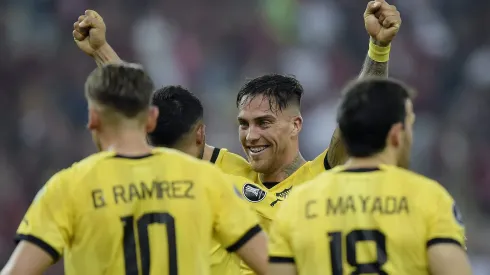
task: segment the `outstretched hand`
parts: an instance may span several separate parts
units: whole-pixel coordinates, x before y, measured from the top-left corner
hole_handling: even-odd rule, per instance
[[[377,42],[381,46],[385,46],[389,45],[398,32],[402,22],[401,19],[400,14],[397,9],[394,5],[390,5],[384,0],[377,0],[371,1],[368,4],[364,14],[364,18],[365,26],[366,30],[373,40]]]

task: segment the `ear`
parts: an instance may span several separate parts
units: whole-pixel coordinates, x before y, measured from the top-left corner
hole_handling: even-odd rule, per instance
[[[151,106],[148,113],[146,125],[146,129],[147,133],[150,133],[154,131],[156,127],[158,118],[159,112],[158,108],[154,106]]]
[[[101,119],[100,118],[100,114],[93,108],[89,107],[88,112],[88,116],[87,129],[91,130],[95,130],[99,128],[101,123],[100,124]]]
[[[293,117],[293,126],[292,135],[294,136],[298,136],[302,129],[303,121],[302,117],[300,116],[297,116]]]
[[[391,128],[388,134],[387,141],[387,146],[398,148],[402,146],[404,141],[404,128],[402,123],[395,123]]]
[[[199,123],[197,126],[196,131],[196,143],[197,145],[201,145],[205,143],[205,125],[203,123]]]

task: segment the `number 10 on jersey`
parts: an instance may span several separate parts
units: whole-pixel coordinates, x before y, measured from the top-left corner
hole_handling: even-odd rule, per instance
[[[371,274],[389,275],[382,268],[387,261],[386,246],[386,238],[384,234],[377,230],[355,230],[345,235],[345,246],[346,248],[345,255],[348,264],[354,268],[354,271],[350,275]],[[328,232],[328,236],[330,240],[330,257],[332,269],[332,275],[343,275],[343,252],[342,247],[343,237],[342,232],[337,231],[335,232]],[[359,263],[357,257],[356,244],[360,242],[366,242],[374,242],[376,246],[376,260],[368,263]]]
[[[153,213],[147,213],[140,217],[136,222],[136,227],[139,239],[139,251],[141,268],[138,268],[138,261],[136,247],[136,240],[134,224],[134,217],[130,216],[122,217],[124,235],[123,240],[126,275],[136,275],[140,274],[145,275],[149,275],[151,266],[150,257],[151,257],[150,248],[150,244],[148,232],[148,226],[154,224],[162,224],[166,225],[168,252],[168,275],[178,275],[177,250],[175,224],[174,217],[168,213],[163,213],[155,212]]]

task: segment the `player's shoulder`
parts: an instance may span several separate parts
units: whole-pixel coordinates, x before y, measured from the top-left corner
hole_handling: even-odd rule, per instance
[[[229,174],[225,174],[227,178],[233,181],[240,183],[246,183],[250,182],[250,180],[242,176],[240,176]]]
[[[395,166],[381,165],[380,168],[381,170],[385,170],[390,172],[390,176],[396,178],[396,182],[398,182],[401,184],[408,184],[417,190],[421,192],[440,193],[440,192],[447,193],[447,190],[437,181],[423,175],[407,169]]]
[[[117,153],[110,151],[105,151],[101,152],[95,153],[77,162],[75,162],[70,166],[56,173],[54,177],[68,178],[73,179],[89,172],[103,160],[114,157]]]
[[[79,161],[72,164],[72,165],[57,172],[51,177],[41,189],[36,196],[38,199],[43,193],[48,193],[69,194],[71,189],[72,183],[80,179],[80,175],[87,172],[92,167],[100,160],[105,158],[111,155],[111,152],[101,152],[99,153],[93,154]]]
[[[247,160],[246,160],[241,156],[232,152],[225,148],[220,148],[216,147],[213,149],[213,153],[210,162],[213,163],[220,165],[223,164],[232,164],[237,166],[250,167],[250,165]]]
[[[117,155],[115,152],[111,151],[100,151],[102,152],[95,153],[89,156],[84,158],[77,162],[75,162],[69,167],[64,170],[73,171],[90,170],[91,168],[95,166],[101,161],[107,159],[112,158]]]
[[[227,175],[214,165],[208,161],[206,161],[196,158],[177,150],[168,148],[159,148],[155,151],[161,158],[161,162],[166,161],[175,167],[176,166],[184,167],[186,171],[190,171],[189,176],[195,183],[209,191],[212,196],[220,193],[215,191],[228,185],[231,189],[233,180],[230,179],[231,175]]]
[[[182,152],[178,150],[170,148],[154,148],[152,152],[159,157],[163,158],[169,161],[180,161],[188,163],[192,165],[200,165],[208,163],[204,161],[203,161],[188,154]]]
[[[221,169],[224,173],[229,174],[240,176],[251,179],[256,179],[256,174],[251,167],[249,163],[246,159],[239,155],[231,152],[225,148],[219,148],[215,147],[210,162],[214,164]]]

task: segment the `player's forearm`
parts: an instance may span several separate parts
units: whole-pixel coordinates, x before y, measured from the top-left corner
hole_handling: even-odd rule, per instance
[[[382,62],[384,63],[374,61],[368,56],[367,56],[364,63],[363,68],[359,76],[359,78],[370,77],[388,77],[388,62]]]
[[[359,78],[370,77],[388,77],[388,60],[390,49],[390,45],[383,45],[376,41],[370,41],[370,47],[368,54],[364,62]],[[371,45],[371,43],[375,45]]]
[[[374,40],[370,40],[369,50],[362,68],[359,78],[372,77],[388,77],[389,57],[391,47],[390,44],[384,44]],[[335,130],[330,143],[327,155],[328,164],[332,168],[338,165],[342,165],[347,161],[348,157],[347,151],[341,139],[340,132],[337,126]]]
[[[342,165],[347,161],[348,157],[347,151],[345,147],[345,145],[342,141],[340,133],[340,129],[337,127],[334,132],[331,139],[326,157],[330,168],[333,168],[339,165]]]
[[[95,52],[93,57],[98,67],[109,64],[113,64],[122,63],[122,61],[117,54],[112,48],[109,44],[106,44],[96,51]]]

